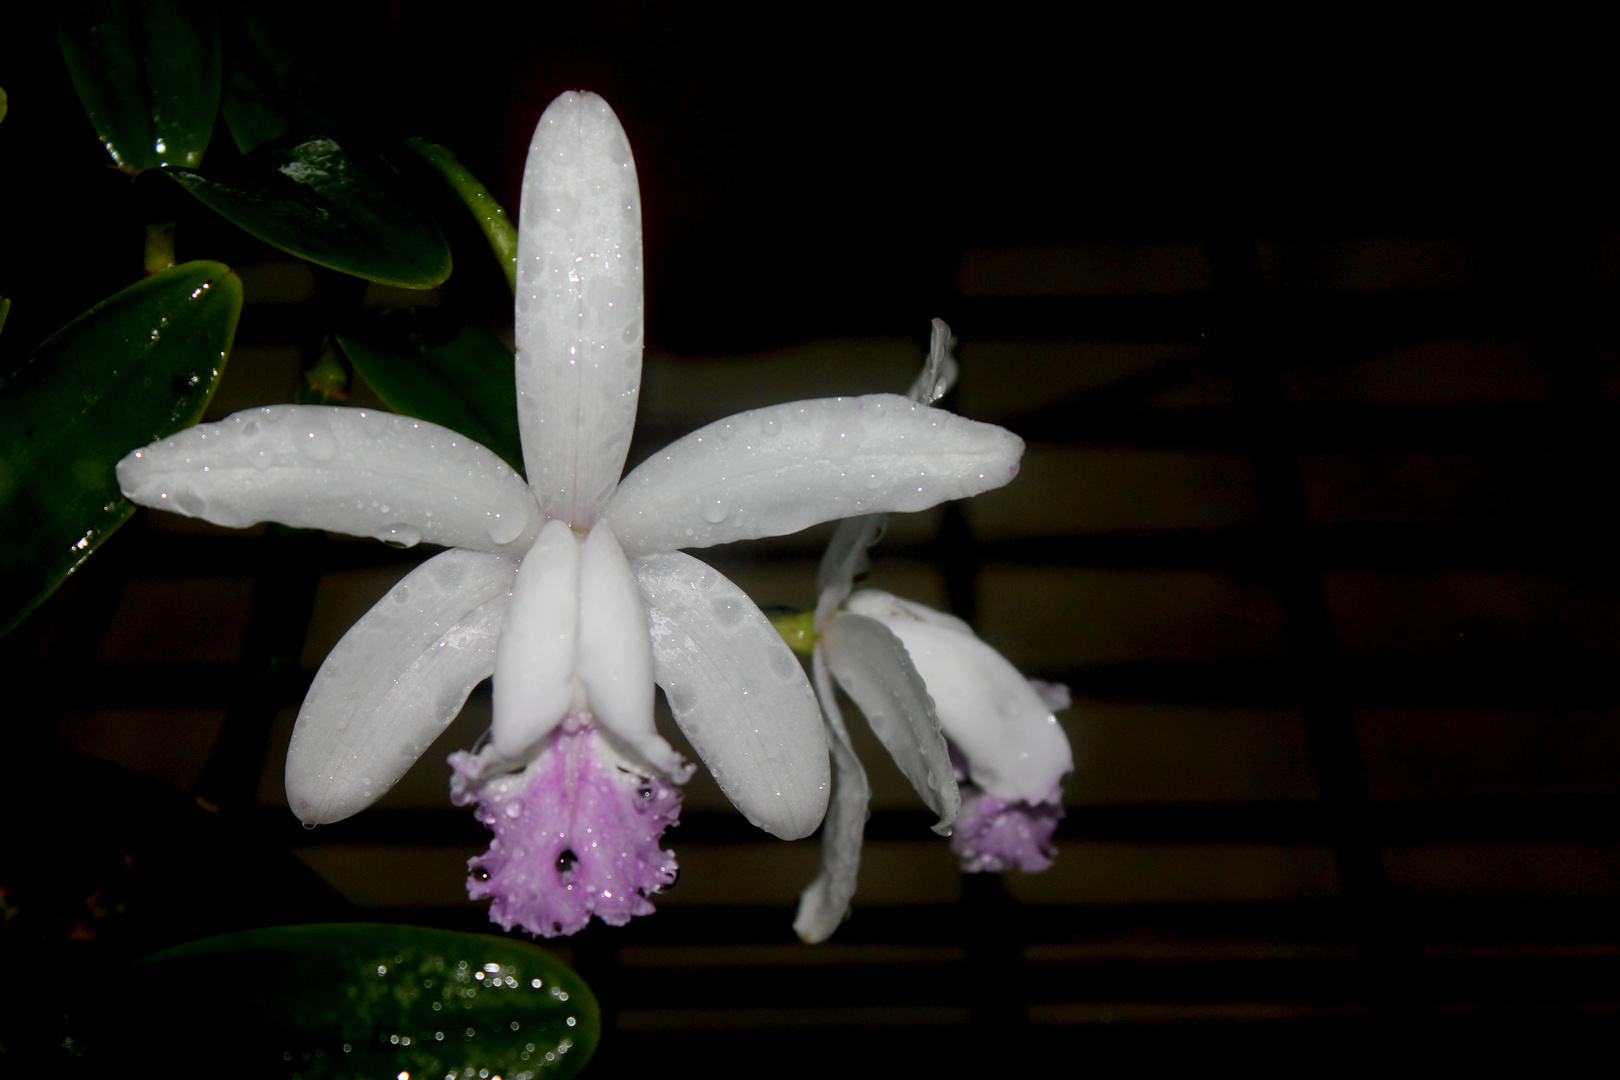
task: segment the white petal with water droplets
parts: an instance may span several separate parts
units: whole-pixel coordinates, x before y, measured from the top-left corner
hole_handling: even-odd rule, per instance
[[[523,178],[516,271],[516,374],[520,428],[527,476],[547,515],[583,528],[590,526],[619,479],[635,419],[642,355],[642,250],[639,191],[631,148],[615,115],[603,99],[592,93],[564,93],[547,108],[533,136]]]
[[[856,887],[870,794],[866,774],[851,744],[836,699],[823,653],[816,651],[812,664],[817,696],[824,713],[833,764],[833,791],[822,830],[821,866],[816,878],[802,891],[793,927],[796,933],[807,943],[823,942],[847,917]]]
[[[628,554],[637,555],[794,532],[825,520],[884,511],[914,511],[1002,486],[1016,474],[1023,441],[1001,428],[968,420],[891,394],[802,401],[748,411],[710,425],[675,442],[627,475],[604,512]]]
[[[634,572],[607,526],[597,526],[583,544],[580,566],[580,610],[578,675],[587,692],[592,711],[605,728],[627,742],[651,764],[679,783],[686,781],[691,769],[656,731],[653,718],[654,682],[647,616]]]
[[[512,557],[453,550],[438,555],[410,573],[349,630],[323,663],[301,708],[288,751],[285,782],[290,807],[306,823],[327,823],[340,820],[368,806],[390,789],[457,714],[472,689],[494,670],[496,645],[518,561]]]
[[[503,757],[517,758],[549,732],[574,704],[579,602],[579,542],[567,525],[559,521],[548,522],[526,556],[513,586],[512,600],[498,648],[493,694],[492,742]]]
[[[883,623],[863,616],[845,613],[827,622],[817,647],[823,652],[833,676],[866,717],[875,733],[926,804],[940,817],[934,831],[947,834],[960,809],[960,796],[930,691],[908,657],[906,647]]]
[[[239,412],[222,421],[195,426],[129,454],[117,464],[117,475],[124,494],[134,502],[237,528],[267,521],[371,537],[407,546],[423,541],[473,550],[522,554],[543,522],[534,499],[521,477],[486,447],[439,425],[389,413],[343,407],[276,405]]]
[[[970,779],[995,796],[1037,802],[1054,797],[1061,777],[1073,769],[1072,754],[1065,734],[1036,688],[995,650],[976,637],[960,620],[917,604],[899,600],[899,612],[883,618],[884,624],[900,639],[933,698],[942,728],[968,760]],[[852,595],[846,608],[873,614],[894,598],[872,590]]]
[[[639,584],[648,609],[656,677],[681,728],[732,803],[755,825],[785,839],[797,839],[814,831],[827,807],[829,770],[823,722],[801,666],[763,614],[737,586],[699,560],[673,552],[636,560]]]

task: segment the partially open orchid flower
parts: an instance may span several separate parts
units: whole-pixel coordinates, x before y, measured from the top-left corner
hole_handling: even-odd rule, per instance
[[[833,752],[834,791],[822,833],[822,870],[801,896],[794,929],[808,942],[824,941],[847,916],[856,885],[869,792],[865,771],[854,753],[832,688],[835,680],[863,712],[883,744],[939,820],[935,830],[950,834],[963,871],[1045,870],[1056,852],[1050,838],[1062,814],[1060,779],[1074,767],[1067,739],[1052,713],[1069,704],[1066,687],[1027,680],[958,618],[875,590],[852,591],[856,580],[868,568],[867,551],[881,536],[887,515],[873,514],[842,521],[825,554],[818,577],[819,597],[813,619],[812,672]],[[943,395],[955,378],[948,327],[936,319],[928,363],[910,391],[913,400],[928,404]]]
[[[488,853],[472,861],[471,895],[492,898],[492,919],[545,937],[580,930],[593,914],[615,925],[653,909],[646,896],[674,880],[675,856],[659,847],[690,769],[653,727],[654,683],[664,688],[674,717],[730,799],[754,824],[785,839],[808,835],[824,815],[829,783],[826,745],[814,697],[799,666],[757,606],[720,574],[679,550],[796,531],[824,520],[875,510],[914,510],[1006,484],[1023,449],[1016,436],[890,395],[795,402],[741,413],[689,434],[619,479],[631,437],[641,373],[643,293],[639,190],[631,150],[614,112],[595,94],[566,93],[545,110],[530,147],[519,219],[516,323],[518,408],[527,483],[487,448],[434,424],[359,409],[285,406],[248,410],[143,448],[118,464],[121,487],[133,501],[239,528],[265,519],[411,544],[424,540],[450,547],[408,575],[346,634],[318,671],[294,729],[285,772],[290,806],[307,823],[335,822],[368,806],[389,789],[454,717],[478,682],[494,674],[494,722],[486,746],[453,756],[452,795],[496,832]]]

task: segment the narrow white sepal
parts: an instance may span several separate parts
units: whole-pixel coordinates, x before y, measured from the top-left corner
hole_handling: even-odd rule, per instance
[[[562,521],[548,521],[523,561],[512,588],[511,603],[499,644],[494,674],[492,742],[503,757],[517,758],[553,729],[574,703],[579,603],[580,545],[572,531]]]
[[[471,690],[494,671],[497,642],[518,560],[497,555],[451,550],[436,556],[409,574],[349,630],[322,664],[303,703],[288,750],[285,779],[289,805],[301,820],[315,825],[340,820],[370,805],[396,783],[460,710]]]
[[[619,478],[633,429],[640,379],[643,330],[643,274],[639,189],[630,145],[612,109],[595,93],[563,93],[547,108],[534,133],[523,178],[516,271],[516,373],[519,420],[526,471],[547,515],[588,529]]]
[[[740,413],[689,434],[646,461],[626,476],[603,512],[631,556],[795,532],[822,521],[878,512],[919,510],[1005,485],[1016,474],[1024,443],[1003,428],[972,421],[889,394],[801,401]]]
[[[429,422],[372,410],[319,406],[278,405],[242,411],[219,422],[194,426],[128,455],[116,466],[120,487],[132,501],[238,529],[264,521],[370,537],[410,547],[421,541],[478,551],[522,553],[543,523],[534,499],[521,477],[491,451],[463,435]]]
[[[608,527],[598,525],[584,541],[580,562],[580,606],[578,675],[585,688],[592,712],[605,728],[629,744],[652,765],[677,782],[685,782],[691,769],[657,732],[654,723],[654,678],[647,617],[635,574]]]
[[[650,618],[655,677],[667,696],[674,717],[729,799],[753,824],[786,840],[811,834],[826,811],[830,776],[823,722],[802,668],[765,616],[737,586],[699,560],[678,552],[636,559],[639,584]]]
[[[818,646],[838,683],[861,710],[879,738],[927,806],[940,816],[934,831],[948,835],[960,809],[960,795],[930,691],[908,657],[906,647],[885,624],[863,616],[845,613],[827,622]]]
[[[870,794],[866,773],[852,747],[836,699],[825,661],[819,649],[813,654],[812,665],[817,696],[823,711],[833,763],[833,791],[822,830],[821,863],[817,877],[802,891],[793,927],[801,939],[810,944],[825,941],[848,916],[856,887]]]
[[[874,514],[841,520],[822,558],[817,577],[818,599],[812,624],[819,631],[834,614],[851,592],[856,578],[871,569],[867,551],[880,540],[886,528],[888,514]]]
[[[974,635],[966,625],[953,617],[876,590],[864,590],[849,597],[845,609],[880,619],[901,641],[935,701],[940,724],[968,761],[970,779],[993,795],[1008,800],[1046,801],[1053,796],[1063,775],[1074,768],[1068,739],[1040,694],[1002,655]]]

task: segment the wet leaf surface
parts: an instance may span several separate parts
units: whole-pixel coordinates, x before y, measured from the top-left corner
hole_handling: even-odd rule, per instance
[[[75,87],[97,133],[118,166],[133,173],[167,164],[194,167],[200,164],[213,127],[221,96],[221,53],[215,4],[202,0],[60,0],[55,5],[60,48]]]
[[[383,163],[367,153],[351,151],[330,134],[276,138],[257,148],[226,174],[215,177],[173,167],[164,171],[209,207],[250,234],[285,251],[330,268],[381,283],[413,289],[429,289],[449,278],[452,255],[434,218],[412,203]]]
[[[47,340],[0,387],[0,635],[8,631],[51,592],[133,513],[135,507],[122,497],[113,471],[117,461],[132,450],[197,422],[217,386],[241,311],[241,281],[222,264],[202,261],[183,264],[133,285],[87,311]]]
[[[92,1054],[102,1061],[160,1062],[214,1070],[213,1075],[332,1077],[502,1077],[508,1079],[575,1076],[594,1052],[601,1027],[596,999],[580,977],[546,950],[515,939],[394,925],[355,923],[270,928],[211,938],[163,951],[131,966],[112,1027],[87,1037]]]

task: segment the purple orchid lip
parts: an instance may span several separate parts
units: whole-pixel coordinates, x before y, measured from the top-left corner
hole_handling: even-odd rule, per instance
[[[1002,872],[1014,868],[1027,872],[1038,872],[1050,868],[1057,852],[1051,838],[1064,811],[1058,799],[1033,803],[1023,800],[1005,800],[983,791],[965,791],[961,813],[950,841],[964,872]]]
[[[672,887],[679,875],[674,852],[660,848],[663,831],[678,822],[680,790],[660,777],[641,775],[622,766],[617,755],[587,719],[569,715],[531,764],[520,772],[480,780],[480,762],[470,752],[452,754],[457,804],[477,803],[476,817],[495,833],[488,852],[469,860],[468,893],[474,899],[491,898],[490,919],[510,931],[515,925],[538,937],[569,935],[583,929],[594,916],[611,925],[625,925],[632,917],[654,913],[649,897]]]

